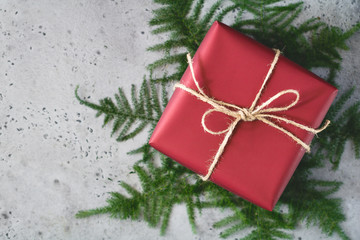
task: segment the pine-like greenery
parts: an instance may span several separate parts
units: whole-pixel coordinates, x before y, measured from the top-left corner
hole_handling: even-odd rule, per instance
[[[177,204],[185,204],[192,229],[196,233],[195,212],[207,208],[231,210],[232,214],[215,223],[213,227],[222,229],[221,236],[225,238],[241,232],[246,229],[253,230],[241,239],[293,239],[291,232],[303,220],[309,225],[316,225],[327,235],[337,234],[343,239],[349,239],[339,224],[345,220],[341,205],[341,200],[330,195],[339,189],[341,182],[335,181],[326,181],[314,179],[311,174],[312,169],[322,167],[325,161],[331,161],[335,170],[339,165],[346,141],[353,141],[356,156],[360,159],[360,101],[344,109],[347,102],[355,89],[344,90],[340,89],[340,96],[330,110],[326,118],[332,120],[332,125],[312,142],[313,153],[305,155],[274,210],[270,212],[260,208],[209,182],[201,181],[190,171],[150,147],[147,143],[148,139],[144,139],[144,144],[127,154],[140,154],[141,159],[134,164],[134,171],[139,177],[142,188],[141,192],[123,181],[120,185],[128,192],[129,197],[116,192],[111,193],[107,206],[91,210],[79,211],[76,216],[80,218],[106,213],[113,217],[124,219],[143,219],[152,227],[160,226],[161,234],[165,234],[173,206]],[[328,26],[317,19],[310,19],[300,24],[294,23],[302,10],[302,3],[298,2],[279,6],[280,0],[236,0],[218,1],[207,7],[205,0],[153,0],[162,6],[154,11],[154,16],[149,25],[154,26],[153,34],[167,33],[169,37],[165,42],[149,47],[148,51],[159,51],[165,54],[162,58],[149,65],[150,75],[148,80],[144,79],[138,94],[134,85],[131,89],[130,102],[121,88],[115,96],[115,101],[110,98],[104,98],[97,104],[86,101],[79,97],[77,87],[75,94],[80,103],[97,111],[97,116],[104,115],[104,126],[112,123],[112,135],[117,134],[117,141],[125,141],[134,137],[147,127],[150,136],[168,101],[166,86],[170,82],[179,80],[187,66],[185,54],[195,52],[213,21],[233,17],[232,27],[248,35],[270,47],[281,49],[287,57],[308,69],[319,67],[328,69],[327,81],[337,86],[335,77],[341,62],[340,49],[347,50],[346,40],[360,29],[360,23],[345,32],[338,28]],[[152,71],[168,65],[175,65],[175,71],[160,78],[152,78]],[[156,164],[159,158],[162,164]]]
[[[139,92],[139,97],[137,97],[136,89],[135,85],[132,85],[131,90],[131,104],[125,95],[123,90],[120,87],[114,97],[116,102],[116,105],[111,98],[105,98],[101,100],[98,105],[81,99],[78,95],[78,86],[75,91],[75,95],[80,103],[97,111],[96,117],[104,115],[103,127],[112,121],[113,121],[113,126],[111,136],[117,132],[120,131],[116,141],[125,141],[135,136],[143,130],[147,125],[151,125],[151,133],[162,113],[162,108],[165,108],[167,101],[167,94],[165,84],[162,84],[162,106],[161,106],[156,87],[154,81],[144,79]]]

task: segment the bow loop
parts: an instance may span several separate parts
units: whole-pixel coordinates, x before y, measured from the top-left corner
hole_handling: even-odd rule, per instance
[[[223,130],[217,131],[213,131],[208,128],[206,124],[206,119],[210,113],[217,112],[222,113],[228,115],[230,115],[225,113],[219,109],[215,108],[213,108],[208,110],[203,114],[201,122],[204,130],[205,131],[213,135],[220,135],[229,131],[229,127]],[[229,111],[231,111],[230,109]]]
[[[258,113],[265,113],[276,112],[285,111],[291,108],[297,104],[299,100],[300,96],[299,92],[295,90],[291,89],[286,89],[288,90],[284,90],[276,94],[270,98],[265,102],[260,105],[261,106],[256,107],[254,111],[253,110],[253,114]],[[278,107],[266,108],[265,107],[269,106],[272,102],[278,99],[282,96],[286,95],[288,94],[292,94],[296,96],[296,99],[287,105],[282,107]]]

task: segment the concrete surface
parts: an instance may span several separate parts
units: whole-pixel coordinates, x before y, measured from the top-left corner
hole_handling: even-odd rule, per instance
[[[121,221],[102,216],[79,220],[73,217],[78,210],[102,206],[108,196],[107,191],[122,191],[116,182],[124,180],[138,186],[138,181],[134,175],[129,173],[136,158],[127,156],[125,152],[143,142],[144,134],[128,142],[120,144],[110,137],[110,128],[101,129],[102,119],[95,119],[93,111],[78,104],[74,96],[74,87],[80,84],[80,94],[96,101],[103,97],[112,95],[119,86],[129,91],[131,83],[139,84],[147,71],[144,67],[158,58],[160,54],[147,52],[146,48],[157,42],[161,41],[161,37],[151,35],[147,23],[156,7],[151,1],[113,0],[13,0],[1,0],[0,5],[0,205],[0,239],[218,239],[220,230],[214,230],[210,225],[223,214],[213,210],[204,211],[198,218],[198,235],[192,234],[184,206],[177,206],[173,211],[168,232],[165,238],[159,237],[159,229],[149,229],[144,222]],[[360,219],[360,160],[355,159],[349,142],[338,171],[330,171],[329,166],[314,172],[316,177],[324,179],[338,179],[345,183],[335,196],[343,198],[343,206],[348,220],[342,225],[352,239],[360,239],[360,230],[358,226]],[[360,0],[337,1],[307,0],[305,13],[301,17],[317,16],[328,23],[347,29],[359,20]],[[343,53],[343,70],[338,77],[343,89],[359,84],[360,44],[360,32],[348,41],[351,51]],[[318,228],[301,225],[294,233],[295,239],[338,239],[338,237],[327,238]],[[313,69],[321,75],[322,69]],[[359,90],[353,100],[359,99]]]

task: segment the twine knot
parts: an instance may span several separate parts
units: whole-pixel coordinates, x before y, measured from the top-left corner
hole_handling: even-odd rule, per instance
[[[249,111],[249,110],[245,108],[242,108],[238,111],[237,112],[238,114],[241,119],[241,120],[246,121],[252,121],[256,120],[256,116],[253,115],[253,113]]]
[[[285,111],[293,107],[298,103],[300,96],[298,91],[291,89],[281,91],[270,98],[259,106],[257,106],[257,103],[267,82],[274,70],[280,56],[280,50],[274,49],[276,53],[266,76],[259,91],[258,92],[252,104],[249,108],[242,108],[236,105],[216,100],[206,95],[200,87],[195,77],[191,57],[189,53],[187,55],[188,62],[193,79],[198,91],[189,88],[182,84],[177,83],[174,88],[180,88],[194,96],[200,100],[207,103],[212,106],[212,107],[203,114],[201,122],[203,130],[213,135],[218,135],[226,133],[225,137],[220,145],[216,154],[205,176],[199,176],[205,181],[209,179],[225,148],[238,122],[243,121],[252,121],[259,120],[266,124],[279,130],[287,135],[297,143],[301,145],[307,152],[310,152],[310,146],[293,134],[282,127],[271,121],[268,119],[273,119],[281,121],[312,133],[316,134],[322,131],[330,124],[330,120],[326,120],[324,126],[318,129],[315,129],[280,116],[275,115],[271,113]],[[206,119],[212,112],[219,112],[234,118],[230,125],[226,129],[218,131],[213,131],[206,126]],[[295,96],[295,100],[286,106],[269,108],[268,106],[275,100],[286,94],[292,94]]]

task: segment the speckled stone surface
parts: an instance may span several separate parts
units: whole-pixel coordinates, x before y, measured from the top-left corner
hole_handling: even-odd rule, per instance
[[[0,5],[0,214],[0,239],[218,239],[220,231],[212,228],[212,223],[226,213],[215,210],[207,210],[197,217],[198,234],[194,235],[187,221],[185,206],[176,206],[172,214],[169,229],[165,238],[159,236],[159,229],[149,229],[144,222],[121,221],[103,216],[75,220],[74,215],[78,210],[104,206],[109,191],[122,191],[117,182],[124,180],[140,188],[137,178],[131,172],[131,166],[137,158],[128,156],[126,152],[142,143],[145,138],[145,133],[128,142],[119,144],[110,136],[111,128],[101,128],[102,119],[94,117],[94,111],[79,105],[74,96],[75,85],[80,85],[79,93],[93,101],[113,95],[117,87],[122,87],[129,93],[131,83],[140,84],[144,75],[148,74],[145,66],[159,58],[160,54],[147,52],[146,48],[162,40],[166,36],[153,36],[147,23],[157,6],[150,1],[114,0],[49,0],[1,0]],[[314,177],[322,179],[335,179],[345,182],[336,196],[342,198],[347,221],[342,225],[352,239],[360,239],[360,160],[356,160],[352,152],[353,145],[348,143],[338,171],[331,171],[329,165],[314,172]],[[305,0],[305,11],[300,18],[319,17],[327,23],[347,29],[360,20],[360,0],[331,1],[319,0]],[[342,90],[360,84],[360,33],[356,33],[348,42],[351,51],[343,52],[343,69],[337,77]],[[318,228],[300,225],[294,233],[295,239],[339,239],[336,235],[330,238],[322,234]],[[352,101],[360,100],[358,89]],[[313,69],[318,75],[326,74],[320,69]]]

